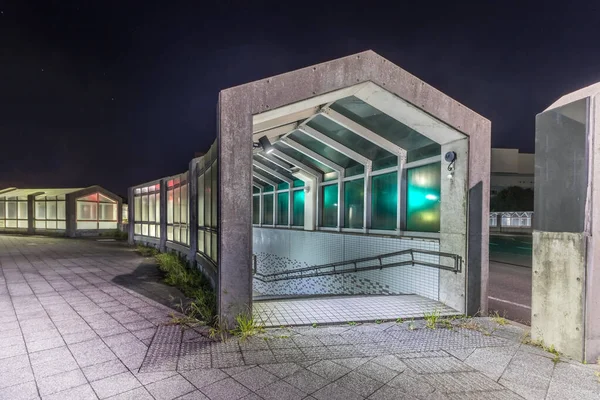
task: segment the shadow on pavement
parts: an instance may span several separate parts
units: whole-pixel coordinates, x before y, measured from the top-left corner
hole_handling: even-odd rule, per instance
[[[143,262],[130,274],[116,276],[112,281],[117,284],[171,308],[177,311],[181,311],[180,303],[182,302],[185,304],[187,299],[181,291],[174,287],[168,285],[163,282],[164,274],[158,268],[157,264],[151,263]]]

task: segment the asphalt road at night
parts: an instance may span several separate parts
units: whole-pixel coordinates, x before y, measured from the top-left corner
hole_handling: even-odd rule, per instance
[[[490,266],[489,289],[489,302],[488,306],[490,313],[495,311],[509,319],[529,325],[531,316],[531,236],[490,236]]]

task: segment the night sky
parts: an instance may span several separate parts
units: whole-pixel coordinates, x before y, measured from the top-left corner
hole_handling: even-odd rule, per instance
[[[357,52],[372,49],[492,121],[493,147],[515,147],[525,152],[534,152],[534,116],[562,95],[600,80],[600,1],[562,2],[560,7],[547,2],[534,6],[522,6],[528,2],[482,1],[476,6],[459,2],[394,2],[392,7],[372,1],[336,3],[332,1],[277,3],[223,1],[155,4],[129,1],[0,1],[0,187],[76,187],[97,184],[124,195],[128,186],[184,171],[196,151],[206,151],[216,136],[216,103],[219,90]]]

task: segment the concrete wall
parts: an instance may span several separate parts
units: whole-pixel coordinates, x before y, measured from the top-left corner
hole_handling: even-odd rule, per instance
[[[535,340],[541,340],[547,345],[553,345],[561,352],[579,360],[584,360],[584,324],[586,251],[587,236],[581,233],[565,233],[543,232],[535,231],[533,235],[532,321],[531,337]]]
[[[253,232],[253,249],[256,259],[258,272],[264,274],[274,273],[373,256],[414,248],[424,250],[439,251],[439,241],[435,239],[419,239],[377,236],[368,236],[356,234],[318,231],[314,232],[290,229],[262,228],[254,227]],[[435,300],[439,300],[440,272],[437,268],[413,265],[377,270],[266,283],[254,279],[254,293],[266,295],[360,294],[417,294]],[[415,259],[439,264],[439,256],[415,255]],[[410,260],[410,255],[386,259],[383,263]],[[374,261],[366,265],[375,265],[378,261]]]

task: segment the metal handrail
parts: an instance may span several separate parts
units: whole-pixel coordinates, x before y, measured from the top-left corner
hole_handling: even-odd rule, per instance
[[[320,265],[268,274],[259,273],[257,269],[257,263],[255,254],[253,257],[253,274],[255,278],[263,282],[269,282],[322,276],[382,269],[407,265],[421,265],[450,271],[456,273],[461,272],[461,256],[454,254],[434,251],[414,249],[405,250],[374,256]],[[432,263],[424,261],[415,260],[414,253],[451,258],[453,261],[453,266]],[[386,258],[400,256],[410,254],[410,260],[400,261],[384,264],[382,260]],[[359,267],[359,263],[378,260],[378,265]],[[336,267],[351,265],[354,267],[339,269]],[[320,271],[325,269],[331,269],[327,271]]]

